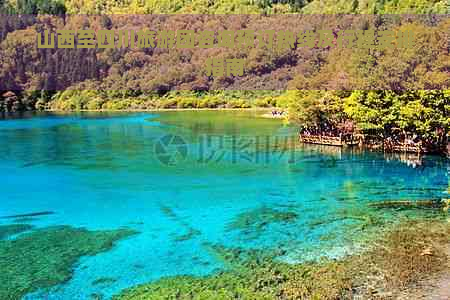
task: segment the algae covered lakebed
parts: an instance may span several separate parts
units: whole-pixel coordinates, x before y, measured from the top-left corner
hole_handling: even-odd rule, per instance
[[[70,279],[73,267],[80,257],[92,255],[111,249],[116,241],[136,233],[132,230],[122,229],[111,231],[89,231],[85,229],[78,229],[67,226],[55,226],[31,231],[14,239],[0,241],[0,282],[0,299],[18,299],[28,293],[63,283]],[[16,226],[22,226],[23,231],[31,228],[21,224]],[[0,226],[0,232],[6,229],[8,225]]]
[[[420,163],[410,164],[413,158],[329,147],[305,146],[291,147],[295,137],[295,129],[275,120],[254,117],[252,112],[183,111],[150,113],[120,113],[36,114],[0,120],[0,149],[2,193],[0,207],[0,299],[109,299],[116,297],[127,299],[163,299],[174,292],[168,285],[177,287],[182,295],[204,290],[203,299],[217,290],[226,299],[234,296],[266,298],[304,296],[312,289],[338,294],[350,290],[348,279],[333,277],[332,272],[348,267],[334,261],[360,252],[365,245],[401,219],[435,220],[445,218],[439,204],[441,199],[448,198],[448,159],[437,157],[421,157]],[[289,278],[310,278],[317,285],[297,285]],[[143,291],[157,291],[152,296],[142,296]],[[319,269],[311,262],[325,260]],[[331,285],[316,279],[323,275]],[[420,203],[430,204],[421,208]]]

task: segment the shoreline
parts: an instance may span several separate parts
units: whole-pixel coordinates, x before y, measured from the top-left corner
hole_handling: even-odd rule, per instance
[[[137,112],[170,111],[268,111],[273,108],[264,108],[252,107],[250,108],[169,108],[135,109],[121,109],[115,110],[111,109],[89,110],[90,109],[74,110],[60,110],[50,109],[42,110],[42,112],[68,112],[72,113],[77,112]]]
[[[89,112],[96,113],[94,112],[103,113],[117,113],[124,112],[122,113],[145,112],[166,112],[189,111],[225,111],[230,112],[235,111],[239,112],[243,112],[264,113],[254,117],[269,119],[282,120],[286,119],[287,115],[279,116],[281,115],[272,115],[271,111],[274,108],[263,108],[254,107],[250,108],[172,108],[138,109],[125,109],[115,110],[111,109],[91,110],[86,109],[78,110],[57,110],[49,109],[38,111],[28,111],[31,112],[38,112],[61,113],[61,114],[68,113],[78,113]]]
[[[287,114],[281,115],[274,115],[270,112],[275,108],[263,108],[253,107],[251,108],[173,108],[139,109],[125,109],[115,110],[111,109],[91,110],[86,109],[78,110],[59,110],[49,109],[38,111],[27,111],[30,112],[37,112],[60,113],[62,114],[67,113],[80,113],[87,112],[96,113],[94,112],[103,113],[117,113],[124,112],[122,113],[145,112],[166,112],[189,111],[226,111],[230,112],[234,111],[241,112],[246,112],[263,113],[256,116],[255,117],[259,118],[279,120],[283,120],[287,119]],[[12,112],[14,113],[19,113],[21,112]]]

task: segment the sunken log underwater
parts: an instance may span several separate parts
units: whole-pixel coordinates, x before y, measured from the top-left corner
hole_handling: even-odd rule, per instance
[[[450,207],[450,199],[444,198],[442,199],[437,199],[415,200],[390,200],[378,201],[373,203],[367,204],[371,207],[376,208],[409,209],[415,208],[424,209],[428,208],[433,209],[441,209],[446,212],[448,212]]]

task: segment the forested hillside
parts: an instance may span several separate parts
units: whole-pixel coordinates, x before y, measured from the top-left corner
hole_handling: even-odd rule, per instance
[[[0,2],[3,17],[0,23],[0,111],[49,108],[61,110],[102,109],[195,108],[223,107],[280,106],[290,110],[291,120],[305,125],[319,122],[334,127],[347,120],[355,122],[361,130],[389,134],[394,128],[418,133],[425,138],[442,139],[442,133],[449,130],[450,100],[448,90],[450,85],[449,18],[447,1],[426,1],[422,0],[400,1],[371,0],[363,1],[267,1],[221,0],[165,1],[149,0],[111,1],[71,0],[65,1],[22,0]],[[121,29],[130,27],[134,29],[145,27],[175,30],[182,28],[218,30],[235,29],[273,30],[277,32],[288,29],[332,29],[335,34],[344,29],[411,31],[415,33],[415,43],[412,48],[372,49],[320,48],[297,47],[281,51],[273,48],[257,47],[244,50],[239,48],[183,49],[37,49],[36,44],[37,34],[45,30],[90,28],[95,29]],[[204,63],[207,57],[245,58],[244,76],[205,76]],[[139,18],[131,14],[177,14],[169,17]],[[320,17],[316,14],[338,14],[376,14],[362,17],[340,15]],[[223,14],[239,14],[251,14],[232,17]],[[388,14],[413,14],[409,17]],[[89,17],[80,14],[97,14]]]
[[[443,14],[448,13],[448,2],[444,0],[407,0],[403,1],[397,0],[313,0],[284,0],[279,1],[261,0],[158,0],[124,0],[120,1],[110,0],[95,1],[91,0],[61,0],[57,1],[39,0],[7,0],[1,2],[4,11],[11,13],[34,14],[58,14],[62,13],[75,14],[164,14],[169,13],[192,14],[218,14],[277,13],[335,14],[340,13],[371,14],[423,14],[436,13]]]

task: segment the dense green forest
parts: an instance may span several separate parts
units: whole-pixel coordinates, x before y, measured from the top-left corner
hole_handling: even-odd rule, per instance
[[[0,2],[7,13],[36,14],[59,14],[63,13],[74,14],[165,14],[169,13],[190,14],[227,14],[296,13],[319,14],[338,14],[342,13],[367,14],[443,14],[448,13],[448,2],[444,0],[340,0],[283,0],[279,1],[265,0],[165,0],[123,0],[119,1],[109,0],[94,1],[90,0],[61,0],[57,1],[41,0],[4,0]]]
[[[431,143],[443,143],[450,125],[450,63],[448,1],[413,0],[407,1],[389,0],[342,1],[192,0],[143,0],[104,1],[81,0],[54,1],[42,0],[19,0],[15,1],[0,1],[1,11],[4,16],[0,22],[0,111],[11,111],[40,109],[71,110],[181,108],[213,108],[220,107],[237,108],[278,106],[289,111],[290,119],[304,127],[323,127],[335,129],[350,121],[361,131],[382,136],[393,135],[397,132],[411,133]],[[414,48],[372,49],[315,48],[296,47],[282,52],[272,48],[226,49],[93,49],[36,49],[36,35],[44,30],[89,28],[94,29],[119,29],[129,25],[154,27],[159,26],[169,29],[189,28],[198,29],[206,27],[215,31],[232,28],[284,30],[288,28],[332,28],[334,32],[347,28],[380,30],[391,29],[396,31],[411,30],[416,35]],[[245,58],[245,74],[240,77],[224,76],[216,78],[203,74],[205,57]],[[169,17],[139,19],[133,15],[119,14],[176,14]],[[355,16],[338,15],[314,18],[314,14],[344,14]],[[411,17],[397,17],[388,14],[411,14]],[[232,17],[220,14],[251,14]],[[303,15],[295,19],[292,14]],[[80,14],[95,14],[89,17]]]

